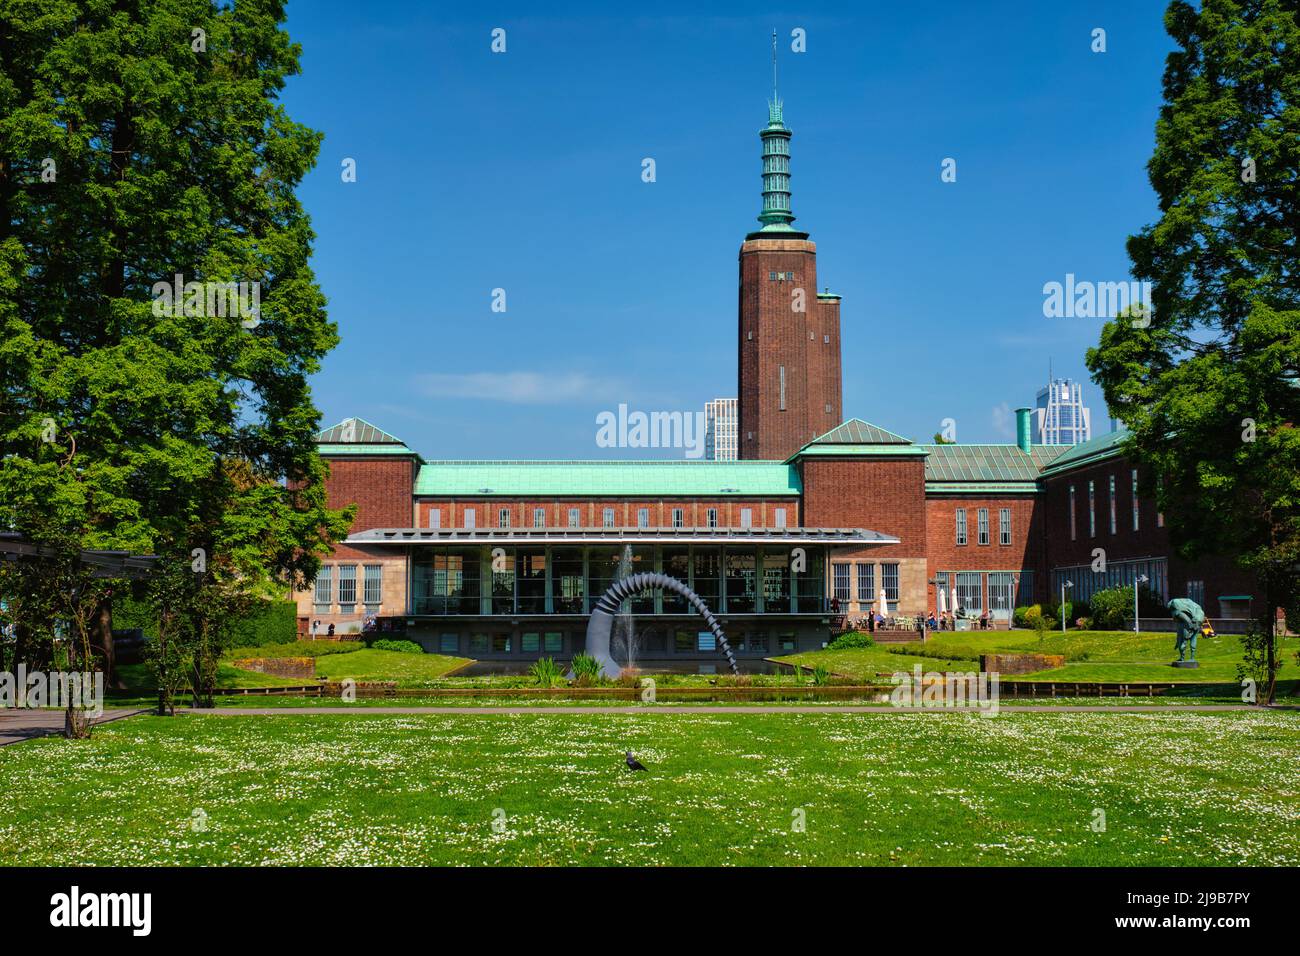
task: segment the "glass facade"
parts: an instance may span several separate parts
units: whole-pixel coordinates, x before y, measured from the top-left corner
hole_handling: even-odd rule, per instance
[[[829,603],[824,591],[825,547],[801,545],[806,554],[806,570],[795,570],[805,562],[793,562],[790,547],[670,544],[613,546],[539,545],[524,546],[435,546],[412,549],[411,613],[417,615],[502,615],[587,614],[615,580],[637,572],[660,571],[688,584],[714,612],[736,614],[769,613],[825,614]],[[675,593],[650,590],[630,597],[622,609],[640,615],[692,613],[685,598]],[[884,565],[894,571],[896,588],[897,565]]]
[[[1144,575],[1149,579],[1145,585],[1162,601],[1168,600],[1168,577],[1167,562],[1165,558],[1149,558],[1136,560],[1108,561],[1104,572],[1095,572],[1090,565],[1084,565],[1053,569],[1052,574],[1052,595],[1059,599],[1062,585],[1065,581],[1071,582],[1072,586],[1067,594],[1067,600],[1073,601],[1076,608],[1089,600],[1094,593],[1111,587],[1131,585],[1137,576]]]

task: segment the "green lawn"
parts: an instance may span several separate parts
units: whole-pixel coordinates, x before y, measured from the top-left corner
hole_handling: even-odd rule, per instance
[[[136,717],[99,727],[88,742],[49,737],[0,749],[0,861],[13,865],[260,864],[924,865],[947,864],[1300,866],[1300,714],[1276,711],[1199,714],[1172,711],[1156,715],[1088,714],[782,715],[778,714],[435,716]],[[623,766],[623,750],[632,749],[651,771],[631,775]]]
[[[1138,635],[1121,631],[1074,631],[1049,633],[1041,642],[1033,631],[940,632],[923,644],[918,642],[839,651],[825,650],[793,655],[779,659],[809,667],[825,662],[835,673],[867,679],[878,672],[909,671],[918,662],[928,670],[971,670],[982,653],[1037,653],[1065,655],[1065,667],[1028,674],[1025,679],[1097,681],[1146,681],[1233,682],[1243,653],[1240,636],[1226,635],[1198,642],[1197,658],[1201,665],[1196,671],[1172,669],[1168,663],[1176,658],[1173,634],[1144,632]],[[1282,671],[1284,677],[1296,665],[1295,656],[1300,647],[1300,638],[1292,637],[1281,641],[1280,655],[1287,668]]]
[[[349,678],[359,681],[396,681],[399,687],[428,687],[449,672],[470,662],[469,659],[435,654],[417,654],[385,650],[364,649],[349,653],[318,657],[316,663],[316,675],[337,681]]]

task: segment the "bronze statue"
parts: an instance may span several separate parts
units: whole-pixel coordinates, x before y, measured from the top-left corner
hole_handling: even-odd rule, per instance
[[[1177,627],[1177,631],[1175,648],[1179,655],[1177,664],[1186,662],[1194,666],[1197,641],[1201,626],[1206,618],[1204,611],[1196,602],[1188,598],[1176,598],[1169,601],[1167,607]],[[1190,657],[1186,656],[1190,650]]]

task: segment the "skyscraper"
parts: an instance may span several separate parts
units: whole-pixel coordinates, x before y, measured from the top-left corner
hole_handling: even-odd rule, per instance
[[[1037,393],[1035,416],[1034,443],[1048,445],[1074,445],[1091,439],[1090,411],[1082,402],[1082,385],[1069,379],[1054,379]]]
[[[739,330],[739,458],[744,459],[785,459],[814,438],[839,425],[842,419],[839,296],[817,291],[816,247],[806,233],[794,229],[791,207],[790,143],[792,134],[783,121],[783,106],[776,89],[775,33],[773,47],[774,84],[767,126],[761,131],[763,196],[760,229],[747,235],[740,249]]]
[[[705,408],[705,457],[709,460],[736,460],[738,456],[737,439],[737,398],[721,398],[707,402]]]

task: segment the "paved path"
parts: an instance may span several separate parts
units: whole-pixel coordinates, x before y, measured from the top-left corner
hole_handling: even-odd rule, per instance
[[[65,726],[65,712],[61,710],[14,708],[0,709],[0,747],[38,737],[62,734]],[[94,721],[96,725],[144,712],[138,709],[107,710]]]
[[[703,714],[715,713],[738,714],[810,714],[845,713],[887,715],[914,713],[971,713],[973,708],[927,708],[849,705],[797,706],[658,705],[650,707],[593,705],[589,706],[478,707],[474,706],[436,706],[424,707],[404,706],[237,708],[186,709],[177,713],[211,716],[257,716],[362,714],[399,715],[505,715],[538,714],[574,715],[587,714]],[[1051,713],[1143,713],[1232,712],[1260,709],[1249,705],[1226,705],[999,705],[998,712]],[[1293,710],[1298,708],[1272,708]]]

